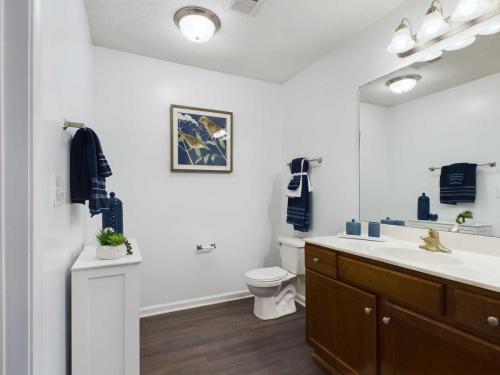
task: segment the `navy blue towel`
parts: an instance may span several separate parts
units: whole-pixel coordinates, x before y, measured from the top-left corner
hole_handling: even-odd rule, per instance
[[[458,203],[474,203],[476,196],[476,178],[477,164],[460,163],[442,167],[440,179],[440,202],[443,204],[450,204],[455,205]]]
[[[301,178],[302,180],[301,197],[288,197],[287,218],[287,223],[293,225],[295,230],[303,232],[309,231],[311,219],[310,212],[310,197],[308,177],[306,175],[294,176],[288,187],[292,190],[297,190]],[[290,170],[292,174],[299,173],[307,173],[309,168],[309,163],[307,159],[303,158],[296,158],[290,164]]]
[[[98,137],[93,130],[88,128],[78,130],[72,140],[70,154],[70,188],[71,202],[76,203],[85,204],[85,201],[89,200],[89,209],[91,216],[97,215],[103,211],[109,209],[107,195],[105,188],[105,178],[112,175],[111,170],[103,153],[101,145]]]

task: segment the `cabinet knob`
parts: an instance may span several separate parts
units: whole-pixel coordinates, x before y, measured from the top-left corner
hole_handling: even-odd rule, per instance
[[[314,257],[313,261],[316,263],[318,263],[320,260],[320,258],[318,257]]]
[[[499,319],[497,317],[491,316],[487,318],[487,320],[488,324],[493,327],[498,327],[499,325]]]
[[[366,308],[365,306],[364,311],[366,314],[367,315],[369,315],[371,313],[372,309],[373,308],[367,307]]]
[[[383,316],[382,321],[385,325],[388,325],[390,323],[391,319],[390,317],[384,317]]]

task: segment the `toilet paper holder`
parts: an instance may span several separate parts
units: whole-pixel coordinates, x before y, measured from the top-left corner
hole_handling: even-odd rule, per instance
[[[211,252],[215,249],[217,248],[216,245],[215,241],[214,243],[211,243],[210,246],[206,247],[200,244],[197,244],[196,247],[196,254],[210,253]]]

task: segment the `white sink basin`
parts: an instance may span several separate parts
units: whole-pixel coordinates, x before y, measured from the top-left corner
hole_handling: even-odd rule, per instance
[[[431,252],[421,249],[414,249],[402,247],[378,247],[373,250],[373,253],[387,257],[424,264],[445,265],[462,265],[461,261],[453,256],[453,252],[452,254],[436,252]]]

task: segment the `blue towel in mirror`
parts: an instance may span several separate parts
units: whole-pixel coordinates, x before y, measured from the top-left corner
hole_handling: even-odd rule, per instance
[[[455,205],[458,203],[474,203],[476,198],[476,178],[477,164],[461,163],[451,165],[442,167],[440,179],[440,202],[443,204],[448,204]]]

